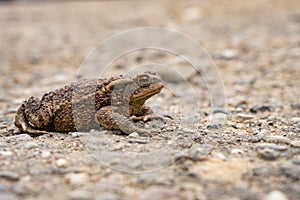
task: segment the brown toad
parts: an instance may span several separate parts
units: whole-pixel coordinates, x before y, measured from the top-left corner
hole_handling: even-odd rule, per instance
[[[31,97],[21,105],[16,114],[14,123],[21,131],[36,135],[52,132],[62,132],[85,131],[92,129],[96,129],[100,126],[106,129],[113,130],[121,130],[126,133],[130,133],[134,131],[145,134],[152,132],[148,129],[140,128],[135,125],[131,121],[146,120],[149,115],[150,117],[152,112],[148,106],[144,105],[145,101],[154,95],[160,92],[164,86],[162,80],[157,76],[155,72],[146,72],[130,77],[118,76],[107,79],[87,80],[73,83],[62,88],[45,94],[41,99],[33,97]]]

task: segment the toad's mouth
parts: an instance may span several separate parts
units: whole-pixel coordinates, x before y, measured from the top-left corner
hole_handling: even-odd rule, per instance
[[[149,86],[149,87],[144,88],[140,88],[137,94],[134,94],[131,98],[132,102],[145,101],[149,98],[155,95],[156,94],[157,94],[163,89],[164,85],[161,83],[157,83],[159,84],[154,84]]]

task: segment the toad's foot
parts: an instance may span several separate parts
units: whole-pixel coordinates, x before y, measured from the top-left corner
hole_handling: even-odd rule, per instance
[[[158,120],[165,121],[167,119],[171,119],[173,118],[167,115],[161,115],[147,114],[149,115],[139,116],[131,116],[130,119],[135,122],[140,121],[147,122],[153,120]]]

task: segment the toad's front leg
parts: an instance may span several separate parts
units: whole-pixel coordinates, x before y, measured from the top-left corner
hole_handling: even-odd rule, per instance
[[[171,118],[168,116],[163,116],[154,114],[152,110],[151,110],[149,106],[145,105],[143,105],[139,111],[140,112],[134,113],[134,115],[129,118],[135,122],[140,121],[147,122],[153,120],[158,120],[165,121],[166,117]]]
[[[96,114],[95,119],[97,123],[106,129],[111,130],[120,130],[125,133],[128,134],[135,132],[142,134],[146,134],[147,135],[152,134],[151,130],[137,127],[133,122],[132,120],[125,116],[120,113],[120,108],[112,106],[108,106],[101,108]]]

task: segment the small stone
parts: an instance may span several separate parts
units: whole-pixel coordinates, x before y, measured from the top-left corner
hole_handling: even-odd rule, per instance
[[[187,155],[187,159],[188,158],[194,161],[199,161],[201,157],[203,157],[204,156],[201,151],[201,148],[197,146],[192,146],[189,150]]]
[[[250,112],[253,113],[257,113],[259,111],[264,112],[265,111],[269,111],[270,112],[271,111],[271,107],[267,105],[264,105],[260,106],[254,106],[250,108]]]
[[[19,200],[19,198],[15,195],[14,194],[0,193],[0,199],[3,200]]]
[[[291,146],[298,148],[300,148],[300,140],[294,140],[296,141],[291,141],[290,145],[291,143]]]
[[[187,8],[186,8],[183,10],[182,17],[184,20],[190,21],[194,21],[200,19],[202,17],[202,13],[200,9],[201,8],[195,7],[189,7]]]
[[[72,132],[71,135],[72,138],[78,138],[83,136],[87,134],[86,133],[80,132]]]
[[[272,143],[259,143],[254,146],[258,149],[262,149],[266,148],[273,149],[279,151],[284,151],[288,149],[288,146],[286,145],[279,145]]]
[[[88,182],[89,176],[85,173],[70,173],[65,175],[65,182],[69,184],[78,186],[79,185],[83,185]]]
[[[42,151],[41,157],[45,159],[50,157],[51,156],[51,152],[49,151],[44,151],[43,153]]]
[[[7,190],[7,186],[3,185],[0,184],[0,193],[4,192],[3,191]],[[1,198],[0,197],[0,199],[1,199]]]
[[[68,167],[67,166],[67,161],[64,159],[61,158],[56,161],[56,166],[60,168]]]
[[[228,160],[227,159],[227,157],[222,153],[217,153],[216,156],[220,159],[224,161]]]
[[[25,144],[24,147],[29,150],[35,148],[39,146],[37,143],[33,142],[29,142]]]
[[[210,150],[209,151],[210,146],[206,145],[202,145],[201,147],[197,145],[192,146],[189,150],[189,151],[183,156],[193,161],[199,161],[207,155]]]
[[[300,165],[300,156],[295,158],[292,160],[292,163],[295,165]]]
[[[177,189],[160,186],[152,186],[148,188],[145,191],[141,192],[137,199],[144,200],[161,199],[171,200],[172,199],[179,199],[177,198],[180,194],[180,191]]]
[[[223,50],[220,55],[221,58],[224,59],[228,60],[235,59],[238,57],[238,52],[236,50],[230,49],[225,49],[227,50]]]
[[[296,165],[288,163],[284,164],[280,167],[280,169],[284,175],[290,178],[295,181],[299,181],[300,179],[300,168]]]
[[[13,129],[13,134],[20,134],[21,132],[21,130],[17,128],[15,129]]]
[[[261,149],[257,151],[259,157],[266,160],[273,161],[271,160],[276,160],[278,155],[279,154],[275,151],[271,149],[265,148],[267,149]]]
[[[11,143],[9,142],[19,141],[17,142],[24,141],[28,141],[32,139],[32,137],[30,135],[26,134],[19,134],[21,135],[16,135],[10,136],[6,138],[6,142]]]
[[[195,131],[189,128],[184,127],[183,129],[182,127],[182,131],[186,133],[195,133]]]
[[[244,153],[243,150],[239,149],[232,149],[231,152],[231,154],[243,154]]]
[[[296,109],[300,109],[300,103],[293,103],[292,105],[291,103],[291,108]]]
[[[134,143],[145,144],[149,143],[145,140],[135,139],[129,139],[128,142],[130,143]]]
[[[267,138],[267,142],[275,143],[279,143],[290,144],[290,142],[291,142],[289,138],[282,136],[269,136],[271,137]]]
[[[16,173],[11,171],[3,170],[1,171],[0,172],[0,177],[4,178],[11,181],[18,181],[19,179],[19,174]]]
[[[55,82],[63,82],[67,80],[67,78],[66,74],[62,73],[60,73],[55,75],[51,78],[53,78],[52,81]]]
[[[264,199],[265,200],[288,200],[287,196],[282,192],[278,190],[274,190],[270,192]]]
[[[300,122],[300,117],[294,117],[290,119],[292,120],[291,121],[296,123],[299,122]]]
[[[252,119],[255,117],[252,115],[245,114],[239,113],[235,116],[237,116],[237,118],[239,118],[243,120],[247,120]]]
[[[92,199],[92,195],[89,191],[81,190],[75,190],[77,191],[72,191],[69,195],[69,200],[88,200]]]
[[[135,138],[139,137],[139,134],[137,132],[132,132],[132,133],[127,136],[131,138]]]
[[[13,153],[12,151],[0,151],[0,155],[2,155],[4,157],[10,157],[14,154]]]

